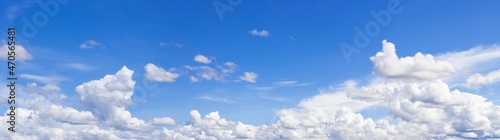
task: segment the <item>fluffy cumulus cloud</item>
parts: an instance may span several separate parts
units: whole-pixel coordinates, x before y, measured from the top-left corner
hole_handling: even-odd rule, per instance
[[[436,60],[432,55],[428,54],[423,54],[419,52],[412,56],[401,58],[397,57],[395,46],[393,43],[385,41],[384,39],[382,52],[378,52],[375,56],[369,58],[373,62],[375,71],[380,74],[385,76],[399,78],[407,78],[426,79],[441,78],[439,77],[449,76],[455,73],[456,69],[452,63],[448,61]]]
[[[264,37],[268,37],[269,36],[269,32],[267,30],[263,30],[259,31],[256,29],[252,30],[247,32],[254,36]]]
[[[151,63],[149,63],[144,66],[145,72],[145,77],[148,81],[165,82],[175,82],[175,80],[181,75],[177,73],[176,74],[174,68],[169,69],[168,71]]]
[[[166,126],[174,125],[176,124],[174,119],[173,119],[169,117],[163,117],[159,118],[153,118],[151,122],[152,124],[157,125],[168,125]]]
[[[256,73],[252,72],[244,72],[242,76],[239,77],[240,79],[241,80],[252,83],[256,83],[257,81],[256,82],[258,75]]]
[[[208,64],[212,62],[212,60],[211,60],[207,57],[203,55],[197,55],[194,57],[194,61],[201,63]]]
[[[416,55],[412,57],[398,58],[390,42],[384,42],[384,51],[371,58],[379,75],[373,75],[368,82],[358,82],[354,79],[321,91],[318,95],[303,100],[295,107],[276,111],[277,121],[267,125],[251,125],[238,121],[228,120],[220,116],[218,111],[205,114],[201,114],[196,110],[189,111],[190,121],[177,123],[174,119],[164,116],[145,121],[134,117],[125,108],[132,103],[131,99],[135,82],[132,78],[134,72],[125,67],[113,75],[107,75],[100,79],[86,82],[76,87],[76,91],[82,104],[85,108],[80,110],[61,105],[57,102],[65,98],[60,92],[60,88],[54,85],[39,86],[35,84],[30,84],[23,89],[22,103],[16,112],[18,116],[16,119],[19,123],[15,134],[5,131],[0,132],[1,139],[201,139],[205,140],[228,139],[484,139],[500,137],[500,107],[478,94],[471,93],[452,88],[444,77],[456,71],[447,68],[454,68],[452,62],[436,60],[430,55]],[[374,118],[363,116],[360,112],[377,106],[386,110],[381,117]],[[424,64],[430,65],[442,64],[441,68],[419,67]],[[389,68],[400,68],[396,65],[403,66],[407,69],[389,70]],[[496,71],[481,77],[494,77]],[[1,116],[0,121],[7,122],[7,116]],[[389,61],[396,64],[391,65],[381,64]],[[8,124],[0,122],[0,126],[6,128]]]

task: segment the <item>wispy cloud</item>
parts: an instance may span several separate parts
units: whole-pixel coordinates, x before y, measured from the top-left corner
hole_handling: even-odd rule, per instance
[[[269,32],[267,30],[263,30],[259,31],[255,29],[247,32],[254,36],[264,37],[268,37],[269,36]]]
[[[173,46],[178,48],[182,48],[186,45],[184,43],[180,43],[172,41],[168,42],[162,41],[164,42],[160,42],[159,45],[160,47],[164,47]]]
[[[69,64],[64,65],[68,68],[80,71],[91,71],[95,69],[96,68],[85,64],[77,63],[71,63]]]
[[[44,76],[28,74],[20,74],[20,77],[26,79],[34,80],[42,83],[49,84],[56,84],[62,81],[67,80],[67,78],[66,77],[58,76],[50,75],[52,76]]]
[[[297,81],[277,81],[279,82],[274,82],[274,85],[279,86],[297,86],[295,87],[301,86],[306,86],[315,84],[311,82],[307,83],[300,83]]]
[[[201,96],[197,98],[199,99],[206,100],[215,102],[230,103],[235,103],[235,102],[226,98],[221,97],[207,96]]]
[[[86,41],[79,46],[82,49],[92,49],[98,47],[105,48],[105,46],[101,43],[98,42],[94,40],[88,40]]]
[[[282,102],[289,102],[293,100],[287,99],[289,98],[275,97],[263,95],[259,95],[259,97],[266,99],[271,100]]]
[[[23,9],[29,8],[36,4],[38,2],[35,0],[26,0],[28,1],[23,1],[23,3],[16,4],[12,4],[6,7],[4,12],[5,16],[8,21],[13,21],[20,13]]]
[[[287,81],[281,81],[273,82],[273,84],[266,86],[248,85],[247,86],[248,89],[262,91],[268,91],[282,87],[297,87],[313,85],[314,84],[313,82],[305,83],[301,83],[297,81],[289,80]]]

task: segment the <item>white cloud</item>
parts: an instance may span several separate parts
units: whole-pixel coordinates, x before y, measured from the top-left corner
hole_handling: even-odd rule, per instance
[[[263,30],[259,31],[255,29],[247,32],[254,36],[267,37],[269,36],[269,32],[267,30]]]
[[[244,72],[242,76],[238,77],[240,78],[240,80],[246,81],[252,83],[256,83],[257,81],[256,82],[258,75],[256,73],[252,72]]]
[[[111,127],[121,130],[147,130],[151,129],[151,126],[147,124],[142,120],[131,116],[131,113],[124,108],[132,103],[131,97],[133,94],[135,82],[131,79],[134,72],[130,70],[125,66],[114,75],[107,75],[103,78],[84,83],[80,85],[75,88],[76,93],[80,96],[80,101],[98,118],[105,124]]]
[[[145,78],[150,81],[163,82],[175,82],[175,78],[176,79],[181,75],[176,73],[174,68],[172,68],[169,70],[168,71],[151,63],[149,63],[144,66],[145,72]]]
[[[314,84],[315,83],[300,83],[297,81],[277,81],[279,82],[275,82],[273,83],[277,86],[295,86],[299,87],[302,86],[306,86]]]
[[[482,68],[478,66],[487,65],[490,67],[492,67],[488,65],[493,62],[490,61],[498,62],[498,58],[500,58],[500,46],[498,45],[492,45],[488,46],[484,45],[485,46],[478,46],[465,51],[455,52],[451,52],[441,55],[437,56],[438,59],[449,61],[453,63],[459,70],[466,71],[470,71],[474,69],[480,68]]]
[[[66,67],[76,70],[81,71],[87,71],[85,72],[91,71],[95,69],[94,67],[79,63],[69,63],[71,64],[67,64]]]
[[[201,63],[208,64],[212,62],[212,60],[211,60],[207,57],[203,55],[199,54],[200,55],[196,55],[194,58],[194,61]]]
[[[159,45],[161,47],[173,46],[179,48],[183,48],[185,45],[182,43],[174,42],[172,41],[168,42],[162,41],[164,42],[160,42]]]
[[[28,84],[27,90],[21,89],[19,98],[22,102],[17,109],[16,119],[20,125],[16,126],[18,131],[14,135],[7,131],[0,131],[0,139],[72,139],[76,138],[87,139],[364,139],[368,138],[375,139],[484,139],[500,137],[500,107],[492,103],[482,96],[453,89],[438,76],[433,79],[418,78],[410,79],[401,78],[389,79],[382,75],[375,75],[369,78],[367,84],[359,84],[353,79],[323,91],[319,94],[301,101],[297,107],[279,110],[276,114],[278,118],[276,122],[268,125],[250,125],[237,121],[226,120],[216,111],[203,116],[196,110],[192,110],[189,114],[191,118],[185,123],[177,123],[170,117],[157,117],[148,122],[133,117],[125,108],[133,102],[131,98],[135,84],[132,78],[133,72],[125,67],[113,75],[107,75],[103,78],[84,83],[76,87],[76,92],[86,110],[80,111],[73,108],[56,104],[57,99],[61,101],[60,88],[55,85],[47,85],[40,87],[35,84]],[[388,113],[377,119],[364,116],[360,112],[374,106],[386,109]],[[224,98],[203,95],[200,99],[222,102],[233,102]],[[298,83],[291,81],[281,81],[286,85]],[[0,121],[6,122],[9,118],[1,115]],[[8,123],[0,123],[0,127],[7,128]],[[1,94],[1,98],[5,98],[6,94]],[[56,97],[53,102],[49,97]],[[46,95],[47,91],[54,95]]]
[[[225,81],[226,77],[231,76],[229,75],[235,72],[237,66],[235,63],[231,62],[227,62],[222,66],[217,65],[216,69],[209,66],[193,66],[185,65],[184,68],[188,69],[188,70],[196,72],[196,76],[191,76],[189,77],[192,83],[193,82],[198,82],[202,80],[202,79],[210,81],[210,80],[219,81]]]
[[[427,79],[434,79],[452,75],[456,72],[454,65],[448,61],[435,60],[433,56],[429,54],[423,54],[419,52],[414,55],[416,56],[410,57],[398,58],[394,44],[385,40],[382,42],[383,46],[382,52],[378,52],[375,56],[370,57],[370,60],[373,62],[375,71],[380,74],[388,77],[397,78]]]
[[[287,98],[279,97],[275,97],[264,95],[260,95],[258,96],[265,99],[272,100],[282,102],[284,102],[293,101]]]
[[[488,75],[474,74],[472,75],[467,78],[465,85],[468,88],[478,88],[484,85],[487,85],[495,83],[500,81],[500,69],[495,71],[494,71],[487,74]]]
[[[28,74],[19,74],[20,78],[34,80],[42,83],[51,84],[56,84],[62,81],[67,80],[67,78],[59,76],[43,76]]]
[[[24,61],[24,60],[28,60],[32,59],[32,55],[21,45],[15,45],[15,51],[14,49],[15,55],[15,60]],[[9,54],[8,56],[7,52],[11,52],[10,51],[6,42],[3,39],[2,43],[2,47],[1,45],[0,49],[2,53],[0,53],[0,58],[4,60],[8,60]]]
[[[230,100],[226,98],[219,97],[209,96],[201,96],[197,98],[210,101],[218,102],[229,103],[235,103],[235,102]]]
[[[94,40],[88,40],[86,41],[79,46],[81,49],[92,49],[98,47],[106,48],[105,47],[102,43],[100,43]]]
[[[174,119],[173,119],[169,117],[162,117],[160,118],[153,118],[151,122],[152,124],[156,125],[160,125],[171,126],[176,124]]]

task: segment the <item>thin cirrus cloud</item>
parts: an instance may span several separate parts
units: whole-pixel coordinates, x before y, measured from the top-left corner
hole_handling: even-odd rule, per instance
[[[173,46],[178,48],[182,48],[186,45],[185,44],[171,41],[169,42],[167,42],[163,41],[164,42],[160,42],[159,45],[161,47]]]
[[[78,109],[62,105],[57,101],[63,98],[48,99],[45,92],[52,92],[54,97],[59,97],[60,88],[54,85],[39,86],[35,84],[28,85],[34,90],[23,90],[24,96],[18,97],[31,104],[20,104],[16,109],[16,121],[24,123],[16,126],[17,130],[31,130],[29,131],[19,131],[14,135],[7,131],[0,131],[0,138],[5,139],[59,138],[64,139],[78,138],[87,139],[362,139],[366,138],[381,139],[484,139],[500,137],[500,107],[494,104],[480,94],[469,93],[451,88],[444,78],[448,75],[430,76],[423,78],[414,77],[414,79],[394,78],[394,73],[380,73],[367,78],[368,82],[359,82],[355,80],[350,80],[322,91],[317,95],[301,100],[296,107],[278,110],[276,114],[276,121],[267,125],[252,125],[239,121],[228,120],[220,116],[218,110],[202,116],[196,109],[186,113],[190,117],[181,120],[189,120],[184,123],[178,123],[173,119],[166,116],[154,117],[150,122],[134,117],[126,108],[133,103],[132,96],[136,82],[132,79],[133,71],[124,66],[114,74],[78,85],[75,90],[83,107]],[[387,113],[378,119],[364,116],[360,112],[371,107],[380,107],[386,109]],[[213,96],[201,96],[200,99],[222,102],[232,102],[230,100]],[[390,71],[394,66],[382,65],[373,69],[375,71]],[[415,64],[422,63],[437,63],[428,59],[415,59]],[[423,73],[432,73],[437,69],[417,69]],[[0,120],[5,122],[10,119],[8,115],[2,115]],[[0,122],[0,127],[7,128],[9,124]],[[282,82],[290,85],[298,82]],[[380,60],[391,62],[398,59]],[[414,76],[410,74],[401,76]],[[465,73],[454,73],[460,75]]]
[[[149,63],[144,66],[145,72],[145,77],[148,81],[163,82],[175,82],[176,79],[179,78],[180,74],[176,73],[175,72],[175,68],[170,68],[168,71],[151,63]]]
[[[53,75],[47,76],[36,75],[30,74],[19,74],[20,78],[28,79],[36,81],[43,83],[50,84],[56,84],[60,82],[68,79],[68,78],[60,76]]]
[[[248,33],[254,36],[264,37],[268,37],[269,36],[269,32],[267,30],[263,30],[259,31],[257,29],[253,29],[255,30],[248,31]]]
[[[235,102],[226,98],[221,97],[207,96],[201,96],[197,98],[199,98],[199,99],[211,101],[215,102],[230,103],[235,103]]]
[[[82,49],[92,49],[97,47],[104,48],[106,47],[101,43],[98,42],[94,40],[88,40],[86,41],[79,46]]]
[[[96,68],[85,64],[79,63],[69,63],[71,64],[66,64],[65,66],[71,69],[81,71],[91,71],[95,69]]]

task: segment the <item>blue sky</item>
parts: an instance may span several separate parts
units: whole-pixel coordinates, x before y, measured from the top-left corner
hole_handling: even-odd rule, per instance
[[[418,52],[432,55],[438,60],[449,60],[459,72],[441,77],[430,77],[444,81],[451,91],[457,89],[486,98],[497,106],[500,98],[493,93],[500,91],[496,78],[482,88],[470,88],[464,85],[468,77],[476,73],[485,75],[498,69],[496,65],[458,65],[462,60],[452,55],[483,45],[481,53],[496,52],[500,21],[497,1],[414,1],[410,0],[388,1],[332,1],[328,0],[312,1],[254,1],[244,0],[231,6],[230,1],[217,0],[200,2],[191,0],[138,2],[126,1],[69,0],[66,4],[55,0],[44,0],[40,2],[54,2],[58,8],[52,17],[36,0],[0,1],[4,10],[0,17],[0,28],[17,27],[19,38],[16,42],[24,47],[31,58],[18,61],[17,73],[20,77],[19,84],[27,88],[30,83],[37,83],[37,86],[52,85],[60,88],[59,93],[68,97],[57,104],[81,111],[92,110],[75,90],[76,86],[117,73],[124,66],[133,71],[132,79],[136,82],[130,105],[124,107],[132,116],[145,121],[159,117],[168,116],[180,124],[190,121],[190,110],[196,110],[202,115],[217,111],[226,119],[252,125],[272,125],[281,119],[280,111],[301,106],[319,95],[342,92],[336,88],[346,88],[350,81],[356,81],[358,86],[372,86],[379,79],[402,78],[411,79],[414,75],[386,72],[386,67],[376,67],[370,58],[382,50],[382,39],[395,43],[398,57],[414,56]],[[380,32],[368,37],[368,45],[348,57],[339,46],[343,42],[354,45],[357,34],[354,28],[360,28],[365,34],[368,23],[378,23]],[[390,108],[380,105],[354,111],[368,118],[378,119],[393,115]],[[401,12],[390,14],[391,18],[386,26],[381,26],[370,12],[387,11],[393,3]],[[38,14],[47,15],[46,23],[35,27],[37,31],[31,37],[23,31],[26,21],[34,23]],[[218,1],[234,10],[218,13],[213,3]],[[164,71],[147,72],[145,68],[149,63]],[[496,53],[480,64],[497,62]],[[212,68],[216,73],[210,77],[202,77],[209,72],[202,68]],[[161,81],[153,77],[168,77],[172,79]],[[196,56],[204,57],[204,60],[195,60]],[[228,62],[233,63],[234,67],[227,66]],[[461,132],[457,128],[452,134]],[[147,73],[154,73],[147,79]],[[2,103],[2,109],[8,108]],[[118,135],[121,139],[127,136]],[[1,34],[7,36],[5,30]],[[411,73],[418,70],[405,71]]]

